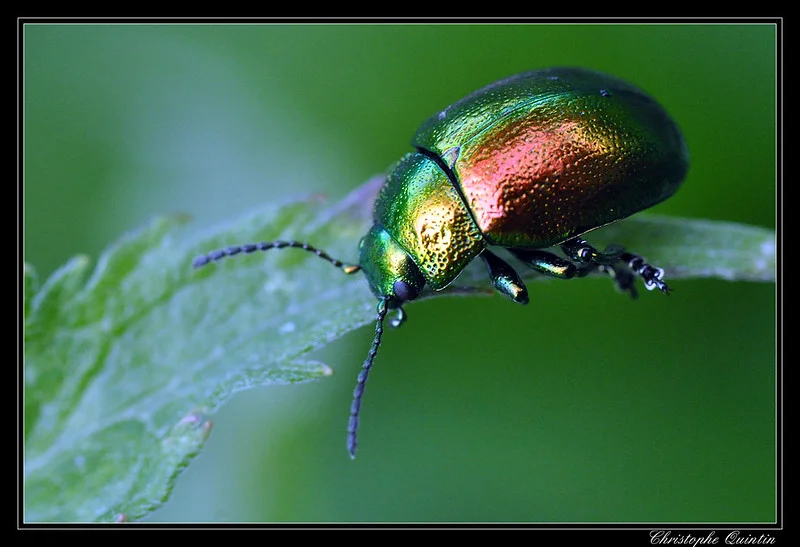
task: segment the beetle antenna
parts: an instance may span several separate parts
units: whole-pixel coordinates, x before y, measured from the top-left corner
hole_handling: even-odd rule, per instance
[[[329,262],[338,268],[340,268],[347,274],[351,274],[360,270],[361,266],[357,265],[347,264],[330,256],[324,251],[316,248],[306,243],[294,241],[274,241],[270,242],[263,242],[233,246],[213,251],[195,258],[192,263],[193,268],[200,268],[212,262],[218,261],[226,257],[231,257],[243,253],[247,254],[259,251],[266,251],[271,249],[298,248],[315,254],[316,256]]]
[[[353,400],[351,406],[351,412],[348,427],[347,448],[351,458],[355,458],[357,446],[357,433],[359,422],[359,414],[363,395],[370,370],[373,365],[380,344],[383,333],[383,323],[388,311],[388,298],[383,298],[378,301],[375,332],[375,336],[367,357],[358,376],[356,388],[353,393]]]

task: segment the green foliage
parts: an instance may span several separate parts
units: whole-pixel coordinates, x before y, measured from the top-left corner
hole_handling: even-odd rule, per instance
[[[137,520],[166,501],[180,472],[198,452],[212,429],[211,414],[236,391],[256,386],[302,382],[331,375],[329,367],[304,357],[311,351],[373,320],[375,302],[361,276],[345,276],[308,253],[290,250],[228,260],[194,271],[190,266],[193,256],[234,243],[282,239],[306,240],[347,262],[356,260],[356,242],[369,225],[371,199],[382,180],[376,179],[337,204],[326,205],[312,199],[272,205],[193,238],[180,237],[181,218],[161,219],[125,237],[105,251],[86,282],[90,262],[83,255],[73,258],[39,287],[34,269],[25,264],[23,289],[25,360],[24,423],[25,459],[24,519],[28,522]],[[620,241],[667,270],[667,278],[718,277],[734,280],[773,281],[775,270],[775,235],[771,230],[719,222],[641,216],[598,230],[591,241]],[[447,293],[488,292],[488,285],[482,271],[471,267]]]

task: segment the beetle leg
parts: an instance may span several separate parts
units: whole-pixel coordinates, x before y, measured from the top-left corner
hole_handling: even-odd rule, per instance
[[[664,271],[660,268],[655,267],[647,263],[641,256],[631,253],[623,252],[619,258],[625,262],[628,268],[634,273],[640,276],[645,281],[645,287],[649,290],[656,288],[668,295],[671,289],[663,280]]]
[[[508,251],[524,263],[542,274],[563,279],[570,279],[576,276],[585,275],[575,264],[550,252],[539,250],[517,249],[510,249]]]
[[[561,244],[561,248],[567,257],[578,262],[579,276],[583,276],[596,269],[609,274],[614,280],[619,290],[630,294],[632,298],[637,298],[637,293],[633,281],[633,275],[635,274],[642,278],[648,291],[656,288],[669,295],[670,288],[663,280],[663,269],[649,265],[641,256],[626,251],[618,245],[609,245],[604,252],[600,252],[582,238],[573,238]]]
[[[613,280],[618,291],[624,293],[628,293],[633,300],[639,297],[634,282],[635,278],[633,273],[630,268],[623,264],[597,265],[580,265],[581,271],[591,272],[596,269],[609,275]]]
[[[578,277],[583,277],[596,270],[608,274],[614,281],[617,288],[620,292],[629,293],[632,298],[636,299],[638,295],[635,287],[633,274],[630,269],[618,263],[625,249],[617,245],[610,245],[602,253],[582,238],[573,238],[562,244],[561,248],[565,255],[577,263],[578,271]]]
[[[527,289],[520,277],[513,267],[496,255],[488,250],[484,250],[480,255],[487,267],[488,272],[493,285],[497,291],[506,296],[516,303],[527,304],[529,301]]]
[[[407,315],[403,308],[398,306],[396,309],[396,316],[390,320],[390,326],[394,328],[400,327],[407,319]]]
[[[573,238],[561,244],[561,249],[568,258],[582,264],[612,265],[619,261],[624,251],[622,247],[615,245],[608,246],[604,252],[600,252],[586,241],[581,238]]]

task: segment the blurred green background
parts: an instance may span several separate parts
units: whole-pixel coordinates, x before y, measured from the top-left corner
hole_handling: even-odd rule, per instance
[[[345,450],[345,430],[354,381],[373,334],[370,327],[345,337],[314,356],[336,370],[332,378],[309,384],[239,392],[217,415],[209,443],[180,478],[170,501],[147,521],[238,521],[769,522],[775,519],[776,308],[775,285],[706,280],[676,281],[671,297],[645,292],[636,303],[616,293],[607,279],[534,283],[528,307],[514,306],[501,297],[441,298],[408,306],[410,320],[401,330],[388,332],[365,397],[358,459],[350,461]],[[426,117],[483,85],[521,71],[555,65],[582,65],[628,78],[656,97],[683,127],[693,162],[683,189],[653,212],[775,227],[776,29],[771,25],[202,25],[29,25],[24,25],[24,256],[44,277],[75,253],[96,257],[107,244],[155,215],[189,212],[197,229],[240,215],[258,203],[292,195],[323,193],[335,201],[405,154],[415,129]]]

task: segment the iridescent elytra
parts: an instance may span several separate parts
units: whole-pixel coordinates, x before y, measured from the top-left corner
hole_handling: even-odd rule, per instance
[[[677,125],[656,101],[634,85],[614,76],[582,68],[558,67],[521,73],[488,85],[444,109],[424,121],[412,139],[413,148],[390,171],[374,203],[373,226],[360,241],[358,264],[343,263],[306,242],[278,241],[232,246],[195,258],[194,268],[228,256],[279,248],[299,248],[313,253],[349,274],[363,271],[378,302],[374,340],[358,376],[348,421],[347,450],[355,457],[361,403],[366,383],[380,345],[388,310],[397,311],[391,324],[398,327],[405,318],[403,304],[416,298],[426,286],[437,292],[447,287],[470,262],[480,257],[496,290],[518,304],[528,304],[528,291],[517,271],[494,251],[500,248],[537,272],[562,279],[581,277],[596,271],[609,274],[619,289],[636,298],[635,277],[641,278],[646,288],[669,293],[663,270],[647,263],[642,257],[614,244],[601,251],[582,238],[587,232],[625,218],[665,200],[676,192],[688,172],[688,149]]]

